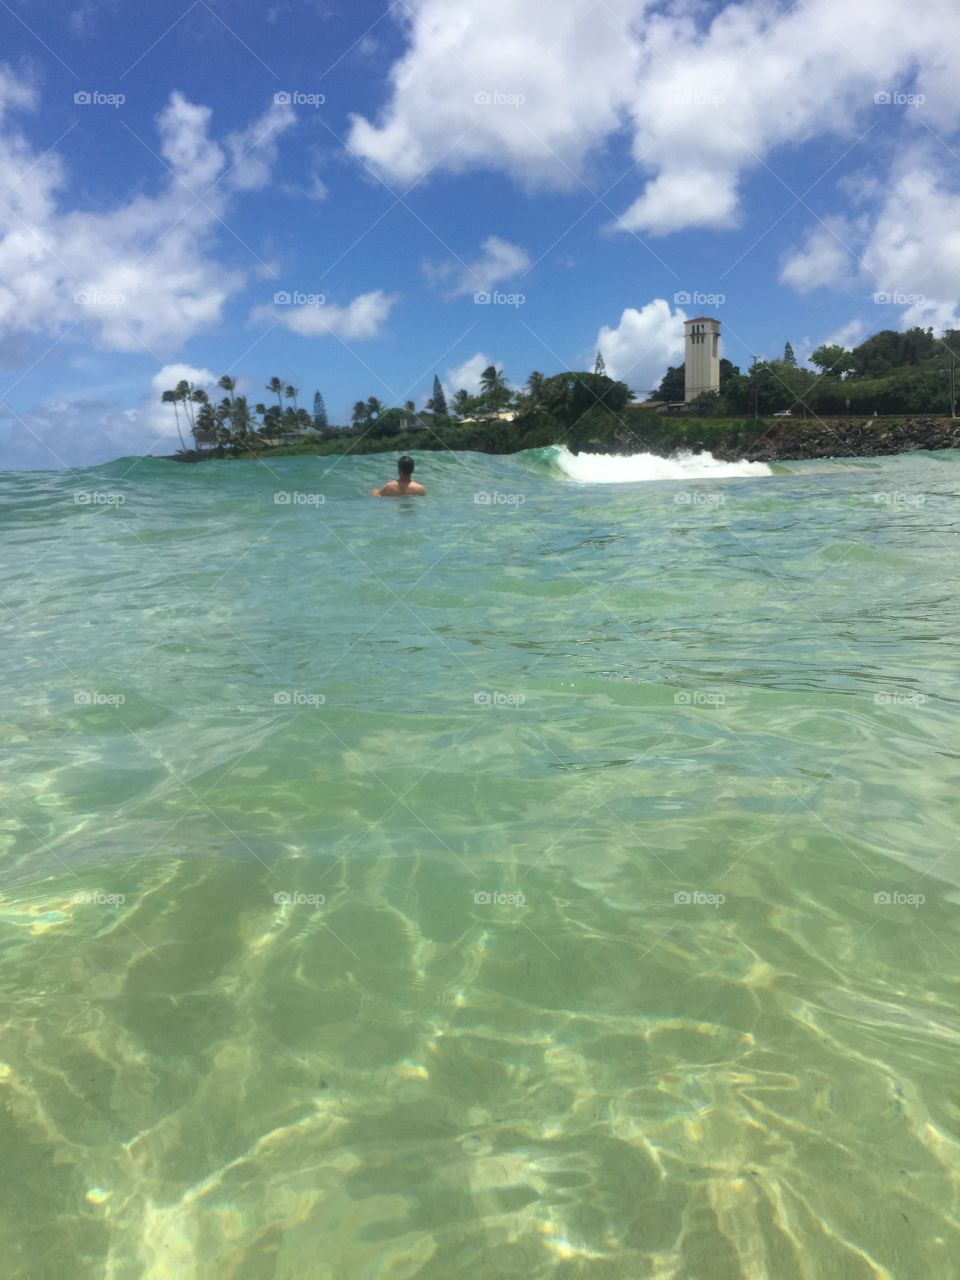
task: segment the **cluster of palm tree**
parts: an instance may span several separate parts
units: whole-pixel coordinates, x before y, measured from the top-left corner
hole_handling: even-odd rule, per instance
[[[314,428],[326,439],[326,411],[318,392],[314,399],[314,416],[299,406],[297,388],[273,376],[264,388],[276,397],[276,403],[256,403],[251,407],[246,396],[236,394],[236,379],[224,374],[216,385],[225,395],[215,402],[206,391],[185,380],[160,395],[163,403],[173,405],[181,449],[187,452],[182,425],[186,426],[197,448],[207,445],[245,450],[298,438]],[[482,372],[476,396],[461,387],[448,403],[439,376],[434,379],[433,394],[424,407],[443,425],[471,419],[492,419],[505,409],[515,409],[519,415],[540,411],[559,416],[576,415],[595,405],[620,409],[630,395],[624,383],[615,383],[596,368],[593,373],[565,373],[547,377],[537,370],[531,373],[522,389],[511,389],[502,371],[491,364]],[[351,425],[374,435],[394,435],[414,423],[419,415],[414,402],[408,399],[402,406],[386,407],[376,395],[354,403]]]
[[[187,449],[181,427],[181,412],[197,447],[203,442],[219,446],[232,445],[238,448],[249,448],[266,441],[282,441],[302,434],[313,427],[313,419],[307,411],[298,406],[298,388],[283,383],[278,377],[271,378],[265,388],[277,397],[277,404],[256,403],[251,411],[247,397],[236,394],[236,379],[224,374],[218,381],[218,388],[227,393],[217,403],[213,402],[206,391],[185,380],[178,383],[176,387],[162,392],[161,401],[174,406],[178,437],[183,451]]]
[[[433,395],[425,404],[426,410],[441,419],[459,419],[493,413],[511,407],[533,407],[530,397],[511,391],[502,370],[490,364],[481,375],[479,393],[473,397],[466,389],[457,390],[448,406],[439,377],[435,378]],[[352,425],[358,429],[390,432],[401,428],[417,416],[416,404],[408,399],[403,406],[386,408],[379,398],[372,396],[365,400],[357,400],[352,409]],[[533,373],[527,385],[528,390],[542,386],[544,379],[541,373]]]
[[[416,406],[412,400],[407,400],[402,408],[386,409],[379,397],[371,396],[366,401],[360,400],[355,403],[353,407],[351,421],[353,426],[358,427],[368,428],[382,420],[388,415],[398,415],[404,418],[411,418],[416,416]]]

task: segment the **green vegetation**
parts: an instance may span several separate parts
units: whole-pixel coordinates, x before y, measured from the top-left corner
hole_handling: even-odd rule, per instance
[[[697,402],[697,409],[715,416],[768,415],[789,409],[796,415],[822,416],[849,414],[861,416],[951,412],[951,360],[960,350],[960,331],[949,330],[939,339],[931,329],[914,328],[903,333],[891,330],[880,331],[850,351],[838,345],[821,346],[809,357],[818,372],[798,367],[791,344],[787,342],[782,360],[757,362],[745,375],[728,361],[721,360],[720,394],[703,396]],[[655,397],[672,403],[684,400],[683,366],[669,368]]]
[[[404,447],[508,453],[562,442],[574,450],[616,452],[709,449],[730,456],[765,438],[787,452],[836,444],[836,452],[851,452],[863,442],[858,430],[824,420],[839,416],[947,414],[951,407],[951,355],[960,351],[960,331],[949,331],[939,340],[930,330],[914,329],[907,332],[881,331],[851,351],[839,346],[822,346],[809,357],[819,372],[797,367],[790,342],[781,361],[757,362],[746,375],[725,358],[720,363],[720,392],[703,395],[681,412],[660,412],[632,403],[628,386],[607,376],[599,352],[594,371],[568,371],[549,376],[534,370],[522,390],[512,390],[495,365],[483,370],[477,396],[460,389],[448,400],[438,376],[423,412],[411,401],[388,407],[376,395],[354,403],[350,427],[330,427],[321,393],[315,393],[312,414],[299,407],[297,389],[274,377],[265,386],[277,403],[249,405],[227,374],[217,384],[226,395],[217,403],[185,381],[162,393],[162,402],[172,404],[184,457],[188,455],[182,424],[192,433],[200,457],[205,447],[219,457],[271,452],[328,454],[392,449],[402,436]],[[668,369],[656,397],[670,403],[683,402],[683,366]],[[805,431],[784,422],[772,435],[772,419],[784,413],[814,419]],[[910,447],[904,435],[886,442]],[[759,417],[771,420],[769,428],[757,430]]]
[[[321,391],[315,391],[313,409],[313,429],[319,432],[329,428],[327,413]]]
[[[445,394],[438,375],[435,375],[433,386],[433,394],[432,398],[428,404],[428,408],[441,417],[445,418],[449,416]]]
[[[173,404],[182,449],[186,450],[181,429],[180,406],[196,447],[211,446],[222,450],[228,447],[237,451],[248,451],[266,444],[282,443],[301,436],[313,426],[314,420],[308,412],[298,406],[298,389],[273,377],[265,388],[277,396],[277,405],[256,404],[251,412],[246,396],[236,396],[236,380],[224,374],[218,381],[218,388],[226,393],[218,403],[213,403],[205,390],[183,380],[175,388],[162,391],[161,402]],[[320,409],[325,417],[321,396]]]

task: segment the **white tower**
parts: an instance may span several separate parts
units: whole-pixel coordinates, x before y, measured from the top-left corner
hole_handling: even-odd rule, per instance
[[[719,340],[720,322],[713,318],[702,316],[685,321],[685,401],[689,402],[705,392],[719,392]]]

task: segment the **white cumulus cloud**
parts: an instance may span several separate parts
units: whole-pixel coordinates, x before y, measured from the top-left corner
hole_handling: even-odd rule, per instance
[[[322,302],[299,305],[280,304],[255,308],[251,315],[252,320],[272,321],[303,337],[336,336],[346,341],[362,341],[378,337],[398,297],[378,289],[359,295],[348,304],[344,305]]]
[[[490,235],[482,242],[480,256],[469,262],[450,260],[439,265],[427,264],[426,271],[429,279],[444,285],[447,296],[453,298],[466,294],[478,292],[490,292],[502,281],[514,279],[531,267],[530,255],[523,248],[495,235]]]
[[[216,241],[234,193],[266,182],[277,136],[292,123],[292,115],[271,109],[248,130],[228,137],[225,148],[209,136],[211,111],[175,92],[157,119],[160,152],[172,172],[156,195],[141,193],[95,211],[65,208],[73,188],[66,167],[55,151],[36,155],[25,137],[8,123],[9,108],[24,109],[37,104],[29,84],[0,66],[0,164],[7,193],[0,207],[0,341],[18,333],[61,337],[71,332],[109,350],[146,351],[163,357],[193,335],[220,322],[225,301],[245,283],[245,270],[219,260]]]
[[[788,252],[782,261],[779,280],[802,294],[824,286],[837,286],[850,277],[853,261],[847,242],[850,233],[841,220],[831,220],[830,224],[816,226],[806,234],[802,245]]]
[[[886,193],[863,252],[862,267],[877,291],[923,298],[934,307],[938,304],[955,304],[960,291],[960,187],[954,177],[952,185],[944,180],[942,167],[917,156],[903,164]]]
[[[376,120],[354,117],[349,135],[350,149],[387,182],[410,184],[435,171],[503,170],[525,187],[544,185],[573,188],[589,183],[595,157],[625,129],[630,135],[637,169],[618,189],[639,181],[641,189],[625,208],[613,209],[618,227],[661,234],[687,227],[730,227],[736,220],[741,177],[766,165],[782,168],[772,154],[779,149],[829,135],[852,142],[876,125],[886,128],[900,119],[908,133],[927,117],[946,130],[960,124],[960,97],[952,89],[960,75],[960,45],[944,37],[956,28],[955,0],[931,0],[919,7],[910,0],[810,0],[747,0],[715,6],[655,5],[649,0],[608,0],[601,6],[582,0],[552,0],[549,13],[523,0],[408,0],[396,8],[408,45],[390,71],[387,100]],[[876,104],[874,94],[922,90],[927,100],[906,117],[896,102]],[[781,165],[789,185],[790,165]]]
[[[616,327],[605,326],[600,329],[596,344],[602,355],[609,376],[626,382],[642,400],[658,386],[668,366],[682,363],[684,356],[684,321],[688,318],[682,309],[671,310],[669,303],[662,299],[654,299],[641,309],[625,308]]]
[[[478,395],[480,388],[480,378],[484,370],[494,362],[483,352],[478,352],[460,365],[456,367],[448,369],[444,381],[445,392],[449,400],[459,389],[464,389],[472,396]]]

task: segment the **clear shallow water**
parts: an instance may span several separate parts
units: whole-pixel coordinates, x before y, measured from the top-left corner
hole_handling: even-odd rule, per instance
[[[960,845],[958,841],[958,454],[796,465],[739,476],[699,459],[656,481],[645,461],[593,463],[590,483],[570,478],[580,463],[549,452],[505,458],[422,455],[427,501],[375,502],[361,496],[390,475],[385,459],[297,459],[184,467],[133,459],[84,472],[1,477],[4,724],[0,803],[0,1229],[4,1276],[375,1280],[525,1277],[703,1280],[960,1276]]]

